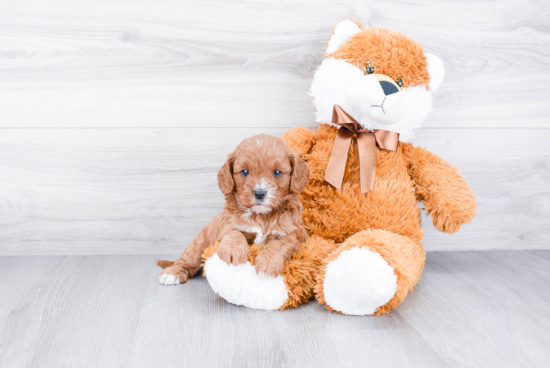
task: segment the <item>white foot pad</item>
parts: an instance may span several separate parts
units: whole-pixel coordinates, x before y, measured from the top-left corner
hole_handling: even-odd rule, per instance
[[[159,277],[159,282],[164,285],[178,285],[181,283],[180,282],[179,278],[175,277],[174,275],[168,274],[164,274]]]
[[[217,254],[215,254],[205,261],[204,270],[207,279],[212,289],[224,299],[233,304],[240,305],[255,309],[272,310],[280,308],[288,298],[288,294],[283,277],[279,276],[275,278],[264,275],[258,275],[255,269],[249,262],[235,266],[236,265],[230,265],[221,260]]]
[[[397,290],[397,277],[394,272],[394,268],[378,253],[364,248],[355,247],[342,252],[337,259],[328,264],[323,284],[324,297],[328,306],[335,310],[348,315],[370,315],[375,313],[378,307],[383,306],[393,298]]]

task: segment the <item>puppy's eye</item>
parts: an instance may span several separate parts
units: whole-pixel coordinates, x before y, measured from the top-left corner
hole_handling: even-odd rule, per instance
[[[249,175],[249,171],[246,169],[245,169],[240,172],[244,177],[245,175],[245,177]]]
[[[278,177],[283,173],[279,170],[275,170],[273,173],[273,175],[276,177]]]

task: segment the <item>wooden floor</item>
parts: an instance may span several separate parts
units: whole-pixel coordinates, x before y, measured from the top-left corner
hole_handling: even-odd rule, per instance
[[[367,367],[547,367],[550,360],[550,251],[429,252],[423,279],[404,304],[392,313],[381,317],[352,317],[329,313],[314,301],[295,310],[267,312],[248,309],[228,304],[213,293],[205,279],[199,277],[182,286],[168,287],[158,284],[154,256],[0,256],[0,367],[226,367]]]

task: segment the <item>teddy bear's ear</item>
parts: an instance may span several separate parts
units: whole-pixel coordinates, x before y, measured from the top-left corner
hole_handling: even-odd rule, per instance
[[[445,71],[443,61],[439,57],[435,55],[430,53],[426,53],[425,55],[427,59],[427,69],[430,75],[430,79],[429,88],[431,92],[435,92],[439,87],[444,79]]]
[[[344,20],[337,24],[331,37],[328,43],[326,50],[326,54],[334,53],[337,49],[348,41],[356,34],[360,32],[359,26],[354,22],[350,20]]]

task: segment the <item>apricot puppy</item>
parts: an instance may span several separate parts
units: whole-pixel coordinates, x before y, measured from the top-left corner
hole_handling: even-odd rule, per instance
[[[284,262],[290,259],[293,253],[298,251],[300,243],[306,240],[307,236],[302,220],[302,206],[299,196],[308,182],[309,170],[307,163],[280,139],[269,135],[262,134],[244,140],[228,157],[226,162],[218,173],[218,184],[225,197],[225,204],[223,212],[213,218],[184,251],[180,259],[175,262],[160,260],[156,263],[165,270],[161,272],[159,280],[161,284],[168,285],[181,284],[198,273],[202,268],[201,255],[207,247],[219,241],[218,256],[227,263],[235,265],[248,262],[249,246],[253,244],[265,245],[255,259],[256,271],[274,277],[280,275],[283,270]]]

